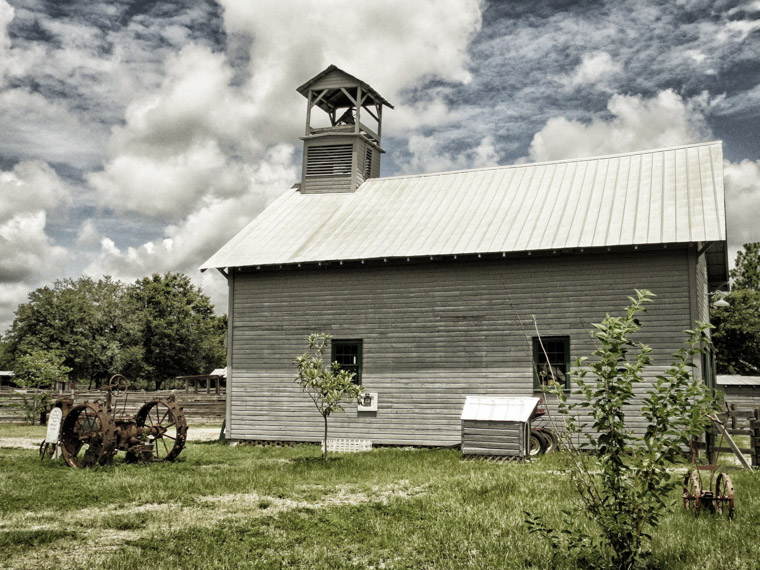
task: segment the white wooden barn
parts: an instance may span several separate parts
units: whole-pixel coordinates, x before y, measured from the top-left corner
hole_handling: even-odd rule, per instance
[[[366,390],[376,394],[376,411],[361,411],[354,405],[330,419],[332,435],[388,444],[451,445],[461,441],[460,415],[467,395],[540,396],[538,370],[551,366],[565,380],[572,359],[595,349],[588,331],[608,313],[621,312],[635,288],[648,288],[658,296],[644,317],[642,340],[654,348],[653,375],[661,372],[684,339],[682,331],[709,319],[709,292],[725,286],[727,279],[726,235],[721,142],[714,142],[608,156],[437,173],[379,178],[382,109],[391,105],[370,86],[333,65],[298,89],[307,99],[302,178],[205,263],[201,269],[219,269],[229,281],[228,438],[240,440],[320,441],[321,418],[295,382],[294,358],[307,350],[306,335],[323,331],[333,335],[331,359],[356,373]],[[549,355],[536,350],[534,315]],[[696,364],[707,371],[713,368],[709,358]]]

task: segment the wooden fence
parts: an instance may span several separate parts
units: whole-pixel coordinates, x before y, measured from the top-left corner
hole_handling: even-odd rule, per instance
[[[723,422],[727,432],[732,436],[744,436],[749,437],[749,447],[739,446],[739,451],[750,456],[752,468],[760,467],[760,407],[752,407],[751,405],[731,404],[726,413],[719,415],[719,419]],[[709,464],[714,464],[718,453],[735,453],[720,434],[717,427],[713,427],[706,433],[705,442],[697,445],[698,449],[705,450],[706,458]]]
[[[189,423],[216,423],[220,424],[224,421],[226,406],[226,396],[222,393],[188,392],[184,390],[172,391],[130,391],[114,400],[114,408],[118,415],[134,415],[146,401],[158,398],[167,398],[173,393],[178,404],[184,409]],[[7,388],[1,388],[0,393],[0,423],[23,423],[25,419],[23,412],[13,404],[21,403],[22,397],[19,390]],[[68,391],[64,393],[52,395],[54,400],[60,396],[69,396],[74,398],[74,404],[97,400],[105,401],[105,391]]]

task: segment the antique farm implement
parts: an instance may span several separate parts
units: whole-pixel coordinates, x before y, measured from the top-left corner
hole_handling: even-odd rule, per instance
[[[188,428],[183,410],[174,400],[174,396],[149,400],[142,405],[134,416],[125,416],[127,380],[122,375],[115,375],[106,388],[105,402],[95,401],[74,405],[70,397],[57,401],[55,406],[61,408],[63,413],[60,431],[59,444],[62,455],[68,465],[78,468],[109,464],[118,451],[126,451],[126,460],[132,462],[140,461],[153,462],[174,461],[184,448]],[[124,396],[121,413],[117,413],[115,403],[118,398]]]
[[[734,488],[730,476],[726,473],[718,473],[717,454],[715,454],[714,464],[709,465],[694,465],[694,470],[686,474],[683,487],[683,507],[698,516],[703,509],[713,513],[726,515],[731,518],[734,513]],[[708,415],[721,433],[721,439],[725,437],[746,467],[749,467],[720,420],[715,416]]]

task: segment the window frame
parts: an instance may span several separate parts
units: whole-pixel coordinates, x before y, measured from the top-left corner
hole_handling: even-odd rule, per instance
[[[539,377],[539,364],[539,356],[543,354],[541,343],[545,345],[549,342],[564,342],[564,360],[563,364],[565,368],[565,383],[563,387],[563,391],[569,391],[571,388],[570,376],[571,364],[570,352],[571,348],[571,340],[569,335],[552,335],[550,336],[532,337],[532,357],[533,383],[534,391],[543,391],[544,388],[548,388],[548,384],[541,384]],[[556,365],[560,363],[553,363],[549,362],[548,364]]]
[[[363,358],[363,339],[344,339],[340,338],[331,340],[331,363],[337,362],[336,353],[336,345],[356,345],[358,349],[357,352],[357,360],[356,369],[340,367],[341,370],[345,370],[356,373],[352,381],[356,384],[360,386],[362,385],[361,378],[362,378]]]

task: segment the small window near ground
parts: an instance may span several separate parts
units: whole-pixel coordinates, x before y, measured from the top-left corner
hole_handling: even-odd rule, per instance
[[[533,337],[534,388],[538,390],[550,385],[554,381],[565,390],[570,388],[569,376],[570,364],[570,338],[565,336],[559,337]]]
[[[355,374],[353,379],[354,383],[361,385],[362,353],[362,340],[332,340],[332,349],[331,362],[337,362],[341,369]]]

